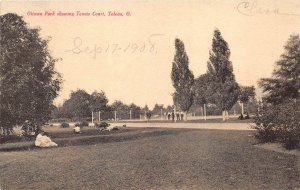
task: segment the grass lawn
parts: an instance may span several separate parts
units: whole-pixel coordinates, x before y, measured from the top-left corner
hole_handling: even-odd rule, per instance
[[[117,189],[281,189],[290,189],[295,190],[300,188],[300,157],[298,156],[275,152],[252,146],[256,142],[252,135],[254,131],[207,130],[201,129],[127,128],[109,133],[103,133],[99,134],[94,130],[87,128],[82,135],[75,136],[66,129],[58,132],[51,131],[52,139],[60,145],[56,148],[23,150],[0,152],[0,189],[6,190],[15,189],[76,189],[80,190]],[[3,143],[0,148],[8,145]],[[18,142],[23,144],[26,142]]]

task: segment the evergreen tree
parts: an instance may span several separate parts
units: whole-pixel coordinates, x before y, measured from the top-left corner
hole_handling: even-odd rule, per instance
[[[209,60],[207,64],[208,68],[207,74],[209,75],[210,85],[209,89],[210,89],[209,101],[215,104],[222,109],[223,116],[223,120],[225,120],[225,115],[228,115],[228,109],[229,111],[236,102],[237,102],[239,93],[239,87],[235,80],[235,77],[233,73],[233,67],[231,61],[229,60],[230,56],[230,51],[227,43],[221,35],[220,31],[217,28],[214,32],[214,35],[212,43],[212,50],[210,51],[210,55]]]
[[[23,124],[25,120],[29,120],[33,125],[39,127],[50,118],[50,116],[54,98],[57,97],[61,82],[62,82],[60,75],[55,71],[54,66],[58,60],[52,57],[48,49],[48,44],[49,40],[45,40],[40,37],[39,30],[38,28],[30,28],[22,18],[15,14],[10,13],[0,16],[0,32],[1,36],[0,41],[0,111],[0,127],[4,128],[9,132],[15,124]]]
[[[194,94],[192,88],[194,84],[194,77],[193,73],[189,70],[189,60],[187,55],[185,51],[184,45],[182,41],[178,39],[175,39],[175,47],[176,51],[173,62],[172,67],[171,77],[175,90],[175,94],[174,92],[173,97],[174,105],[176,106],[178,105],[181,110],[185,112],[185,119],[186,121],[187,112],[191,106],[193,102],[193,98]]]
[[[291,35],[288,41],[284,47],[285,52],[281,55],[279,60],[276,63],[277,67],[273,72],[273,78],[265,78],[260,80],[259,85],[263,88],[263,92],[267,93],[264,98],[267,102],[276,104],[282,102],[286,99],[299,99],[300,95],[300,39],[299,35]]]

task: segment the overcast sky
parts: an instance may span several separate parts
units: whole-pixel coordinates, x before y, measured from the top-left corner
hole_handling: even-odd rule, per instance
[[[32,1],[26,2],[16,1],[12,2],[6,1],[1,1],[1,14],[12,12],[22,15],[30,27],[40,27],[42,37],[52,36],[49,47],[54,57],[63,59],[56,64],[56,70],[62,74],[64,79],[63,88],[55,102],[59,104],[69,97],[71,91],[80,88],[90,92],[104,90],[111,104],[114,100],[120,100],[128,104],[133,102],[141,106],[148,104],[151,108],[155,103],[172,104],[171,94],[174,90],[170,78],[171,68],[175,50],[174,45],[175,38],[179,38],[184,42],[190,62],[190,68],[196,77],[206,72],[209,53],[211,46],[214,28],[219,28],[231,51],[231,58],[237,82],[242,85],[253,85],[257,87],[257,81],[263,77],[270,77],[276,61],[283,52],[283,47],[291,34],[300,33],[300,0],[263,0],[230,0],[226,1],[210,0],[180,0],[174,1],[169,0],[111,1],[106,1],[51,1]],[[74,13],[74,16],[58,16],[58,12],[67,13]],[[123,16],[108,16],[109,11],[123,14]],[[45,16],[45,11],[55,12],[55,16]],[[44,16],[32,16],[39,13]],[[82,13],[90,13],[84,17]],[[81,16],[76,16],[78,10]],[[94,11],[99,16],[93,16]]]

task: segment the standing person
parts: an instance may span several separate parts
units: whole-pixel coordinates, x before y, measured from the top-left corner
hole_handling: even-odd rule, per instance
[[[245,119],[250,119],[250,117],[247,111],[246,114]]]
[[[181,119],[182,121],[184,117],[184,113],[182,112],[180,113],[181,117]]]
[[[173,122],[175,118],[175,114],[173,109],[172,114],[172,120]]]
[[[176,116],[177,120],[180,120],[180,115],[177,111]]]
[[[171,117],[171,115],[168,111],[167,116],[169,121]]]

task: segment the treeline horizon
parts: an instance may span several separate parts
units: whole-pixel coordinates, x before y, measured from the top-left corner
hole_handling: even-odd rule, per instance
[[[104,91],[95,91],[90,94],[82,89],[77,89],[76,91],[72,91],[69,98],[65,100],[62,105],[54,106],[51,115],[51,120],[58,121],[62,122],[68,120],[72,121],[91,120],[92,116],[92,110],[94,113],[94,117],[95,121],[99,121],[99,110],[101,120],[115,119],[114,112],[117,111],[117,119],[130,119],[130,109],[131,111],[131,119],[145,119],[146,113],[151,113],[152,117],[153,118],[162,116],[163,119],[167,119],[167,114],[172,112],[174,109],[174,105],[168,105],[157,103],[156,102],[151,110],[147,104],[143,106],[140,106],[134,103],[126,104],[120,100],[116,100],[110,104],[106,96]],[[254,113],[257,109],[259,102],[255,98],[250,100],[244,104],[244,108],[245,112],[250,113]],[[222,110],[213,104],[207,104],[206,111],[206,115],[222,115]],[[204,116],[204,112],[203,107],[193,104],[190,109],[188,113],[192,116]],[[242,112],[241,104],[237,103],[229,110],[229,114],[233,115],[234,114],[239,116]],[[181,109],[176,111],[181,112]]]

